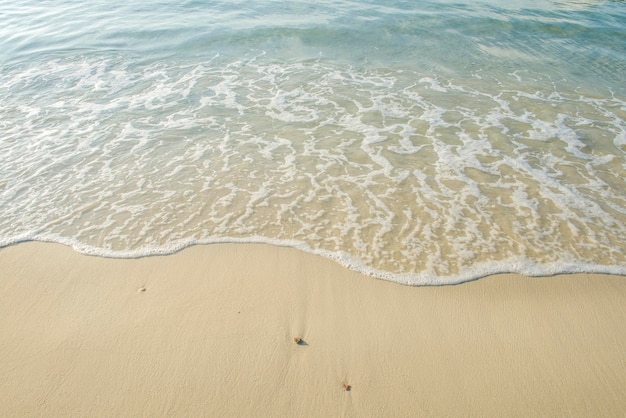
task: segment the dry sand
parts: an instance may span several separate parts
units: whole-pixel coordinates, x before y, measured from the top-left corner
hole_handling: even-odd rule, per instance
[[[0,411],[2,416],[215,416],[362,416],[379,417],[412,416],[626,416],[626,277],[581,275],[540,278],[500,275],[456,286],[412,288],[372,279],[350,271],[328,260],[291,249],[260,245],[225,244],[193,247],[173,255],[132,260],[106,259],[81,255],[59,244],[27,243],[0,249]],[[302,337],[303,345],[294,344],[293,337]]]

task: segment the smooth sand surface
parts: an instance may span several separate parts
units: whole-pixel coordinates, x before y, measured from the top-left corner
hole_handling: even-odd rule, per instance
[[[377,280],[347,270],[329,260],[290,249],[263,245],[224,244],[192,247],[173,255],[132,260],[108,259],[85,256],[58,244],[27,243],[0,249],[0,416],[146,416],[267,416],[380,417],[411,416],[626,416],[626,277],[579,274],[538,279],[505,274],[455,286],[415,288]],[[294,344],[293,337],[302,337],[304,345]]]

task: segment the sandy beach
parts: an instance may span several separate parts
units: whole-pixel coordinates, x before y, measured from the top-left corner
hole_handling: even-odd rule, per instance
[[[260,245],[224,244],[192,247],[170,256],[125,260],[85,256],[59,244],[26,243],[0,249],[0,409],[5,417],[48,416],[318,416],[322,417],[483,416],[626,416],[626,277],[597,275],[573,275],[544,278],[499,275],[452,287],[408,287],[363,276],[325,259],[288,248]]]

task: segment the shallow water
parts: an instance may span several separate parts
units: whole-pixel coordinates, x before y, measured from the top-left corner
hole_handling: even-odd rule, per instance
[[[489,1],[483,2],[328,1],[315,3],[294,1],[148,2],[0,1],[0,206],[0,246],[32,239],[63,242],[85,253],[124,258],[169,253],[194,243],[231,242],[265,242],[292,246],[329,257],[349,267],[377,277],[409,284],[447,284],[505,271],[537,275],[577,271],[626,274],[626,4],[622,2]]]

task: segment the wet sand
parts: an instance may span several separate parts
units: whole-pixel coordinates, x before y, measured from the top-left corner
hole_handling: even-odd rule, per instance
[[[376,280],[348,270],[327,259],[290,249],[264,245],[224,244],[192,247],[170,256],[125,260],[85,256],[57,243],[25,243],[0,249],[0,410],[3,416],[356,416],[626,416],[626,277],[583,274],[538,278],[502,274],[455,286],[412,287]]]

